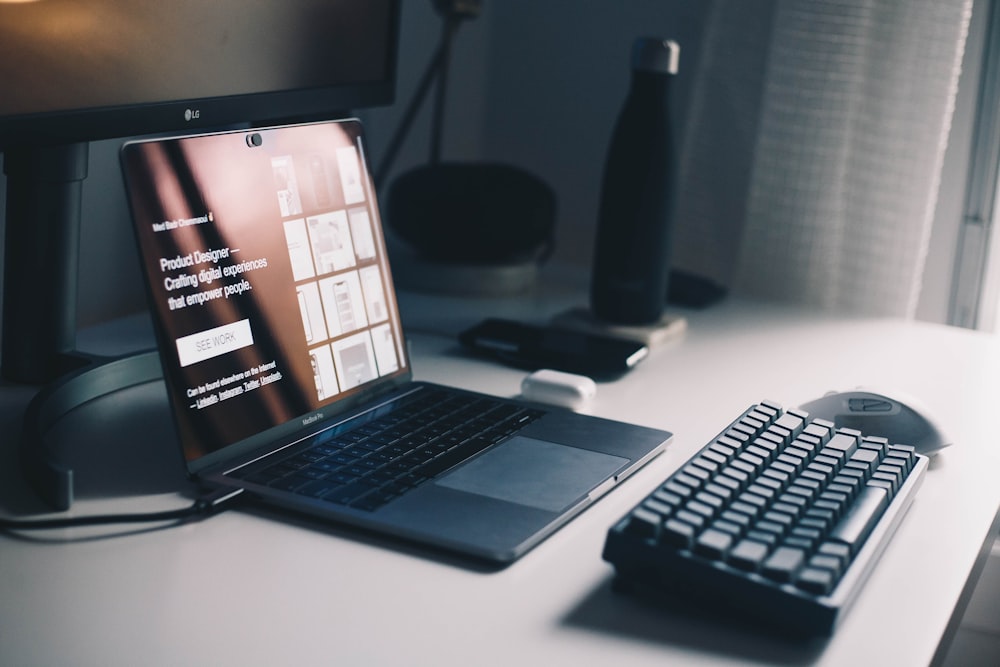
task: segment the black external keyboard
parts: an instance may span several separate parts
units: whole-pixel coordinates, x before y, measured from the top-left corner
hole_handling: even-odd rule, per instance
[[[766,401],[752,406],[611,528],[606,539],[603,557],[615,566],[621,588],[656,598],[685,599],[802,634],[830,634],[857,594],[911,502],[929,461],[908,446],[890,444],[885,438],[868,437],[852,429],[836,429],[832,423]]]

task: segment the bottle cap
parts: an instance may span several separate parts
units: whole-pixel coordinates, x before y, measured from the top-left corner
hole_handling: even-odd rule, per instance
[[[632,68],[636,70],[656,72],[672,75],[678,73],[680,48],[675,41],[648,37],[638,39],[633,43],[632,58]]]

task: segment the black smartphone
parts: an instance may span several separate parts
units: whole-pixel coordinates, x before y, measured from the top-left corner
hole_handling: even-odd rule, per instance
[[[549,326],[542,326],[498,318],[488,318],[459,334],[460,343],[471,350],[490,356],[510,365],[529,370],[546,368],[584,375],[597,379],[612,379],[631,369],[648,354],[648,348],[642,343],[622,338],[582,332]]]

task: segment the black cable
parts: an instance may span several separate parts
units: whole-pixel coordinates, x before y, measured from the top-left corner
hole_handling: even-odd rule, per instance
[[[405,111],[402,118],[391,139],[381,163],[375,171],[374,178],[376,191],[380,191],[387,177],[431,86],[438,81],[436,106],[432,120],[431,164],[437,164],[440,159],[440,148],[443,129],[444,98],[447,91],[447,78],[452,42],[462,21],[474,19],[480,14],[482,2],[478,0],[433,0],[434,8],[442,16],[443,24],[440,42],[429,62]]]
[[[438,165],[440,160],[449,69],[451,55],[451,44],[460,24],[460,18],[453,16],[448,16],[444,22],[439,50],[437,72],[437,85],[432,120],[430,154],[429,161],[431,165]]]
[[[381,163],[376,171],[374,178],[376,190],[383,184],[403,144],[427,93],[438,75],[438,70],[441,66],[447,51],[442,44],[436,51],[429,63],[422,77],[412,98],[404,112],[403,118],[391,139]]]
[[[23,520],[0,518],[0,530],[34,530],[110,524],[163,522],[170,521],[181,521],[194,518],[203,518],[224,509],[242,494],[242,489],[230,490],[199,498],[190,506],[173,510],[144,513],[97,515],[47,519]]]

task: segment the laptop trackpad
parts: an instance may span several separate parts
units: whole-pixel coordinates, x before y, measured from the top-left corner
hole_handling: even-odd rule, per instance
[[[554,512],[561,512],[629,462],[629,459],[520,436],[516,436],[505,442],[436,481],[436,485]]]

